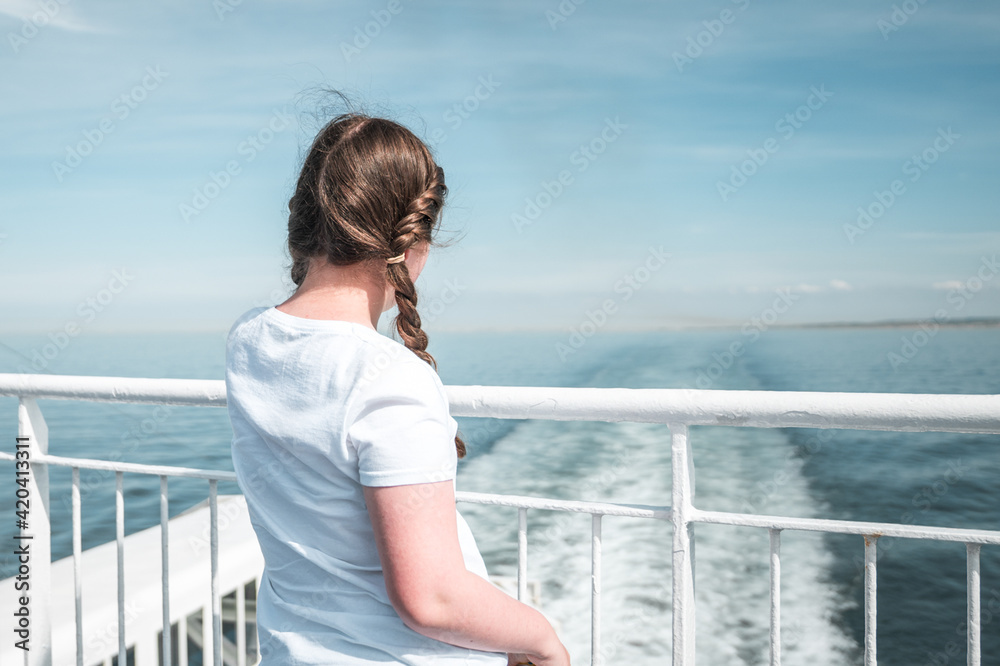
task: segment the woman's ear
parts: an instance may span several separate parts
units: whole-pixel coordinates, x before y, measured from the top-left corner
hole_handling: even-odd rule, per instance
[[[429,255],[430,243],[426,241],[422,241],[407,249],[404,253],[405,260],[411,280],[415,282],[422,271]]]

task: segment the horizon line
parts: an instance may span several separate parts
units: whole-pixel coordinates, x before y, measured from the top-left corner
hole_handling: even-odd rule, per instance
[[[1000,327],[1000,316],[974,317],[937,321],[932,317],[860,321],[856,320],[825,321],[771,324],[762,330],[781,329],[875,328],[899,328],[931,325],[946,328],[981,327]],[[666,332],[696,330],[739,330],[750,322],[741,321],[737,322],[657,324],[601,327],[587,338],[599,331],[620,333],[641,332]],[[571,326],[561,325],[539,326],[500,326],[496,325],[448,326],[430,330],[431,333],[471,333],[572,332],[580,327],[581,322]],[[105,336],[151,334],[228,334],[231,323],[223,327],[207,326],[184,328],[139,328],[112,330],[90,330],[87,334]],[[36,329],[9,329],[0,331],[0,335],[46,335],[53,331]]]

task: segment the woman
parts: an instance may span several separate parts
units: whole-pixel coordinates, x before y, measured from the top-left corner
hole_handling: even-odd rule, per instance
[[[387,120],[350,112],[335,118],[320,131],[309,151],[289,205],[288,241],[296,292],[278,307],[250,309],[231,327],[227,344],[228,407],[234,431],[233,462],[265,560],[256,606],[262,666],[393,663],[568,666],[568,653],[543,615],[492,585],[470,530],[455,508],[454,482],[457,461],[465,452],[416,309],[417,295],[413,284],[424,267],[446,192],[443,173],[424,144],[406,128]],[[394,325],[404,344],[377,333],[378,320],[394,303],[399,309]]]

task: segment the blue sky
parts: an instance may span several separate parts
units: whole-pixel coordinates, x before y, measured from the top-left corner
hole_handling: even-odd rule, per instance
[[[778,323],[920,319],[1000,315],[998,153],[1000,146],[1000,8],[989,2],[629,2],[300,2],[210,0],[139,3],[0,0],[0,178],[0,330],[45,333],[76,325],[83,331],[224,330],[248,307],[281,302],[291,292],[284,247],[287,204],[304,148],[326,116],[318,86],[340,88],[365,109],[401,121],[430,143],[451,191],[442,224],[460,242],[436,251],[418,285],[428,329],[571,329],[594,319],[609,329],[744,323],[771,311]]]

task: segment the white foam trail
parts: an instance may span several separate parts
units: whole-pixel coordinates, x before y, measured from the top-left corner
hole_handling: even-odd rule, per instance
[[[489,452],[461,464],[458,489],[553,497],[662,505],[670,504],[669,432],[656,425],[527,421],[495,443]],[[605,664],[664,664],[669,660],[671,641],[671,526],[668,522],[605,516],[603,532],[603,639]],[[696,527],[697,652],[700,664],[718,665],[768,663],[768,535],[766,530],[700,525]],[[815,515],[819,513],[786,437],[778,431],[694,428],[691,435],[697,472],[696,506],[738,511],[743,501],[752,501],[759,512]],[[827,579],[831,558],[818,536],[783,534],[783,655],[785,664],[838,665],[852,661],[858,648],[837,624],[837,616],[846,603]],[[529,578],[542,581],[542,610],[555,621],[576,665],[590,664],[590,516],[533,510],[529,515]],[[492,574],[516,574],[516,510],[463,504],[459,508],[469,521]],[[778,468],[787,473],[780,484],[765,494],[756,484],[770,481]]]

